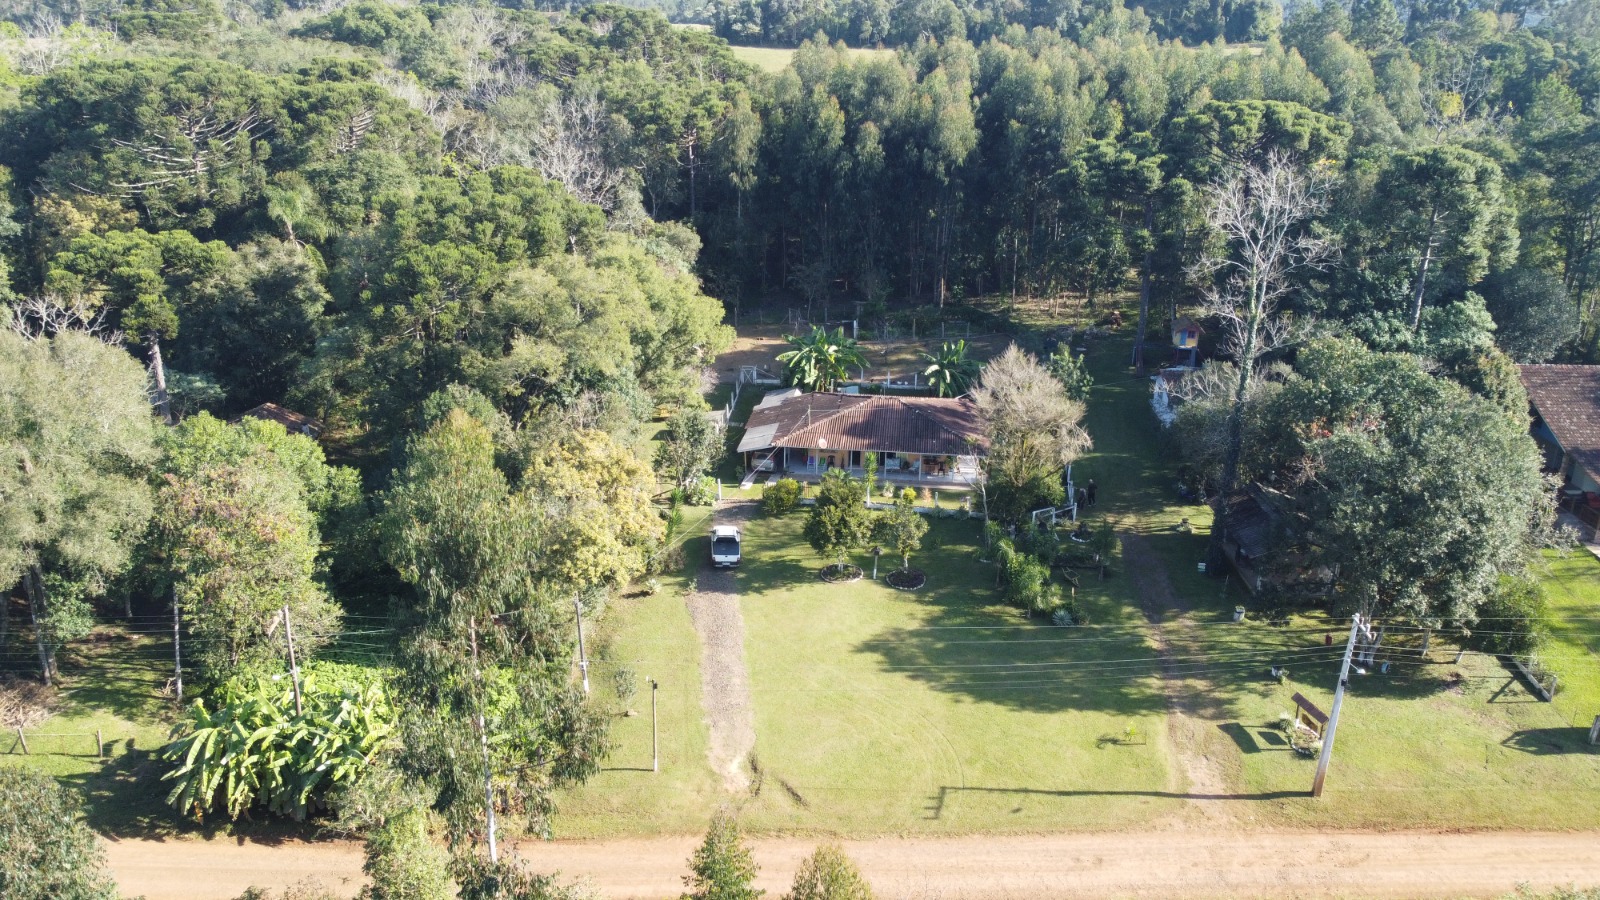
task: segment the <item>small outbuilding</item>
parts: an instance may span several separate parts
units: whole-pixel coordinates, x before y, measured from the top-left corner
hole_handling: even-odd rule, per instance
[[[1177,319],[1173,324],[1171,334],[1172,344],[1174,348],[1175,362],[1182,365],[1193,366],[1198,365],[1198,357],[1200,336],[1204,333],[1203,327],[1192,318],[1185,316]]]
[[[261,404],[230,420],[230,424],[236,424],[246,417],[275,422],[281,425],[290,433],[305,435],[314,439],[320,436],[322,429],[321,423],[316,419],[269,402]]]

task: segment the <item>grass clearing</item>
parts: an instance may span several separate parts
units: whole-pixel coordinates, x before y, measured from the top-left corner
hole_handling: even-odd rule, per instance
[[[1600,826],[1600,751],[1584,743],[1600,689],[1595,618],[1600,598],[1600,562],[1584,552],[1555,562],[1546,584],[1559,624],[1546,655],[1568,661],[1566,698],[1542,704],[1498,660],[1471,653],[1457,665],[1455,648],[1435,639],[1424,661],[1420,633],[1397,631],[1384,644],[1391,671],[1353,676],[1324,798],[1306,797],[1316,765],[1278,742],[1277,719],[1294,709],[1291,696],[1297,691],[1328,711],[1337,677],[1337,660],[1349,631],[1348,621],[1315,614],[1296,616],[1280,628],[1250,618],[1242,625],[1230,624],[1234,606],[1259,607],[1235,580],[1220,580],[1199,572],[1211,523],[1210,508],[1178,502],[1173,463],[1162,459],[1163,439],[1148,408],[1149,381],[1132,377],[1127,340],[1093,343],[1088,360],[1097,380],[1087,422],[1097,446],[1074,470],[1079,480],[1097,479],[1102,512],[1144,535],[1163,562],[1187,613],[1184,628],[1169,629],[1176,654],[1209,661],[1186,686],[1199,696],[1209,728],[1196,751],[1220,762],[1242,804],[1234,809],[1244,822],[1315,827],[1577,827]],[[1287,666],[1290,677],[1281,685],[1265,671],[1274,664]],[[1180,530],[1181,519],[1189,518],[1191,531]]]
[[[766,73],[777,73],[788,67],[796,51],[792,48],[775,48],[734,45],[730,47],[734,57]],[[847,52],[854,58],[865,58],[877,55],[893,55],[895,51],[891,49],[863,48],[850,48]]]

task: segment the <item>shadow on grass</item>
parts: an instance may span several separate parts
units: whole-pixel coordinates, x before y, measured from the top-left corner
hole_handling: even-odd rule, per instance
[[[1502,746],[1535,755],[1552,755],[1579,754],[1600,756],[1600,747],[1588,744],[1588,729],[1583,727],[1557,727],[1552,728],[1529,729],[1517,731],[1503,741]]]
[[[1293,751],[1287,740],[1276,728],[1265,726],[1247,727],[1238,722],[1219,723],[1218,729],[1228,736],[1243,753],[1251,754],[1274,751]]]
[[[947,803],[962,794],[1014,795],[1020,798],[1033,797],[1066,799],[1079,798],[1141,797],[1184,800],[1217,801],[1266,801],[1310,797],[1308,790],[1268,791],[1249,793],[1206,793],[1140,790],[1055,790],[1024,788],[994,788],[963,786],[941,786],[929,800],[927,820],[940,820]]]

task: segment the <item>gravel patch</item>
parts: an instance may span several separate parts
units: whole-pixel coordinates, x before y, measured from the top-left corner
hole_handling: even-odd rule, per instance
[[[722,776],[729,792],[743,792],[751,786],[747,762],[755,743],[754,717],[744,650],[744,625],[739,605],[737,575],[733,569],[713,569],[706,561],[697,575],[696,589],[685,598],[701,647],[702,702],[709,728],[709,763]],[[755,515],[759,506],[752,501],[732,501],[717,505],[715,523],[741,525]]]

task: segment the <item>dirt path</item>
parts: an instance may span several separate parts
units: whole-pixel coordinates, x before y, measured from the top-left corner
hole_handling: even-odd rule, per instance
[[[737,575],[731,570],[710,568],[708,563],[698,574],[696,588],[685,600],[701,645],[702,703],[709,726],[709,761],[714,771],[722,774],[727,791],[738,793],[749,788],[750,778],[746,764],[755,742],[754,716],[744,652],[744,626],[738,600]],[[753,501],[719,503],[715,518],[716,523],[741,525],[753,516],[756,506]]]
[[[1226,794],[1230,789],[1225,775],[1206,751],[1209,732],[1194,693],[1195,686],[1189,678],[1179,676],[1175,671],[1168,630],[1186,628],[1183,619],[1168,620],[1169,613],[1180,617],[1190,609],[1175,593],[1164,564],[1152,551],[1143,535],[1131,530],[1123,530],[1118,533],[1122,541],[1123,559],[1147,620],[1152,624],[1152,637],[1162,658],[1163,684],[1168,711],[1167,734],[1170,752],[1188,783],[1182,789],[1192,796],[1189,804],[1210,824],[1227,824],[1232,818],[1224,804],[1202,802],[1201,797]]]
[[[1573,885],[1600,885],[1600,833],[1393,833],[1231,832],[1225,835],[1188,831],[938,838],[892,838],[843,842],[881,897],[919,900],[1095,897],[1452,898],[1500,896],[1522,883],[1541,889]],[[236,896],[251,884],[280,888],[311,875],[347,897],[358,890],[362,857],[359,845],[347,843],[265,845],[206,842],[125,841],[110,843],[108,857],[124,893],[154,900],[222,900]],[[677,895],[696,837],[527,844],[519,849],[531,867],[589,881],[606,898],[663,898]],[[751,842],[762,871],[758,885],[775,897],[787,888],[798,862],[815,848],[813,841],[783,838]]]

